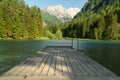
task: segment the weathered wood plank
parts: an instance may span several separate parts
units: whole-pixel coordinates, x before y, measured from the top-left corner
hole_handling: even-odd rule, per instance
[[[49,58],[48,56],[46,63],[45,62],[45,66],[40,75],[46,75],[47,76],[50,68],[52,57],[53,55],[54,54],[50,52],[49,54]]]
[[[36,68],[35,71],[30,75],[33,76],[37,76],[39,72],[39,67],[43,62],[43,61],[48,54],[49,53],[42,52],[42,57],[38,59],[40,60],[36,63]]]
[[[19,76],[26,76],[27,74],[26,73],[30,71],[28,70],[32,70],[30,69],[36,67],[34,66],[36,62],[38,59],[39,55],[37,55],[33,57],[35,58],[29,62],[31,62],[31,63],[27,65],[27,66],[23,69],[18,73],[14,75]],[[30,72],[29,74],[31,74]]]
[[[10,76],[18,76],[19,72],[20,74],[22,70],[23,71],[26,67],[30,66],[28,65],[32,63],[32,60],[33,62],[36,58],[34,56],[33,58],[28,61],[30,62],[28,62],[24,65],[23,65],[17,70],[13,72]]]
[[[41,76],[30,76],[25,79],[22,77],[0,77],[0,80],[120,80],[120,77],[73,77],[69,76],[71,77],[67,76],[45,76],[47,77]]]
[[[41,65],[42,61],[43,57],[44,58],[47,53],[39,52],[38,53],[39,56],[36,57],[36,61],[34,63],[31,67],[31,69],[29,69],[29,71],[24,75],[31,76],[32,76],[37,69],[38,69],[40,63]]]
[[[27,58],[27,59],[23,61],[18,65],[14,67],[8,71],[4,74],[2,75],[5,76],[11,76],[11,73],[13,73],[20,69],[21,67],[22,69],[24,64],[25,65],[29,64],[29,61],[33,58]]]
[[[80,70],[81,74],[81,76],[89,76],[89,75],[85,69],[82,67],[84,66],[79,63],[79,60],[76,56],[74,52],[72,52],[74,53],[70,55],[76,60],[76,64],[78,65],[78,69]]]
[[[83,65],[82,66],[89,75],[90,76],[96,76],[96,74],[90,69],[91,68],[87,66],[89,65],[88,62],[83,59],[84,58],[79,55],[75,57],[79,58],[78,59],[79,64]]]
[[[48,52],[44,57],[42,61],[39,65],[37,69],[33,74],[33,76],[40,76],[40,75],[46,64],[46,62],[50,54]]]
[[[64,53],[66,56],[67,67],[69,72],[69,75],[74,75],[75,74],[71,63],[69,58],[70,56],[67,51],[64,51]]]
[[[4,77],[0,77],[0,80],[25,80],[24,77],[23,77],[19,76],[21,77],[16,77],[12,76],[6,77],[2,76]]]
[[[53,53],[51,62],[50,63],[49,71],[48,72],[48,76],[54,76],[55,74],[55,53]]]
[[[68,56],[69,57],[66,52],[64,49],[63,53],[64,57],[65,55],[64,60],[67,67],[67,71],[68,70],[66,75],[70,75],[69,76],[73,74],[73,70],[68,60]]]
[[[81,56],[81,58],[83,61],[88,62],[88,64],[91,66],[88,66],[94,68],[95,73],[97,73],[98,76],[112,76],[110,75],[115,76],[117,75],[115,74],[109,70],[99,64],[93,60],[83,54],[79,55],[80,52],[78,52],[74,53],[78,56]],[[90,67],[90,69],[91,69],[91,68]],[[98,72],[96,72],[96,71],[97,71]]]
[[[61,53],[59,49],[57,47],[56,51],[57,49],[56,55],[55,59],[56,57],[56,69],[55,67],[56,71],[55,69],[55,75],[57,75],[61,76],[62,75],[62,71],[61,58]]]
[[[90,58],[86,56],[82,53],[72,49],[69,47],[46,47],[43,51],[45,52],[40,52],[32,57],[27,59],[20,64],[10,70],[4,74],[0,78],[0,80],[120,80],[120,78],[115,75],[114,73],[97,63],[93,60]]]
[[[77,60],[76,62],[76,58],[72,57],[74,56],[72,52],[69,52],[69,57],[70,55],[69,60],[69,61],[72,67],[74,72],[73,72],[75,76],[84,76],[82,72],[79,68],[79,65]]]
[[[61,52],[61,62],[62,70],[62,74],[63,76],[68,75],[69,72],[67,66],[65,59],[65,56],[62,50]]]

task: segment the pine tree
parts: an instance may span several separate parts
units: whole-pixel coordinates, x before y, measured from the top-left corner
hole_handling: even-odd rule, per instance
[[[62,31],[58,29],[56,32],[56,35],[57,39],[60,39],[58,40],[62,39]]]
[[[36,7],[37,6],[31,8],[26,5],[24,1],[25,0],[10,0],[12,1],[7,0],[3,0],[1,1],[0,2],[0,37],[3,38],[7,38],[20,39],[24,38],[22,39],[28,39],[26,38],[32,39],[39,38],[43,36],[43,22],[41,13],[40,9]]]
[[[117,41],[120,37],[120,25],[118,25],[117,20],[117,15],[115,14],[116,15],[112,15],[111,30],[111,39],[116,39]]]
[[[103,39],[103,35],[102,37],[105,26],[105,20],[103,16],[102,16],[99,21],[98,30],[97,28],[98,34],[98,39]]]

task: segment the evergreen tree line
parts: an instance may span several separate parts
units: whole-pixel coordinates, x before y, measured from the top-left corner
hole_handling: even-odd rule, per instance
[[[100,2],[96,2],[99,0],[89,0],[88,2],[92,1],[92,5],[94,2],[94,4],[93,6],[89,7],[89,10],[88,8],[88,4],[87,6],[86,4],[84,8],[83,6],[84,12],[80,12],[73,20],[68,22],[63,25],[65,26],[62,30],[64,38],[65,37],[71,37],[88,38],[100,40],[107,39],[116,40],[120,40],[120,11],[119,0],[115,0],[113,1],[115,2],[104,6],[102,5],[97,6],[99,5],[97,5],[96,10],[94,6],[96,4],[102,3]],[[114,0],[106,0],[107,1],[111,1],[111,2]],[[85,7],[87,7],[87,10],[85,11],[86,8]],[[92,10],[93,9],[95,10]]]
[[[20,39],[37,39],[43,36],[43,22],[41,12],[39,8],[35,6],[33,7],[27,7],[29,6],[25,4],[24,0],[0,0],[0,38],[5,38]]]
[[[63,35],[61,30],[63,26],[64,25],[58,24],[51,24],[53,25],[48,25],[44,27],[44,37],[46,37],[50,39],[59,39],[59,40],[63,38]]]

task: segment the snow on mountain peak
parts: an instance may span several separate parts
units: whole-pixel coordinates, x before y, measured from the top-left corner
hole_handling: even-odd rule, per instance
[[[61,5],[54,5],[50,6],[44,10],[47,12],[51,15],[54,15],[55,16],[63,22],[66,21],[70,20],[81,10],[78,8],[69,8],[67,9],[65,8]]]
[[[79,8],[71,8],[67,9],[68,16],[69,14],[72,18],[81,10]]]

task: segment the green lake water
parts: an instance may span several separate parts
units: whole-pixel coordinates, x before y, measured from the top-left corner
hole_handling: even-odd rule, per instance
[[[38,51],[40,51],[46,46],[71,46],[72,44],[71,40],[40,40],[41,41],[37,40],[33,40],[35,41],[30,40],[26,41],[28,40],[23,41],[17,40],[19,41],[13,40],[0,40],[0,75],[4,73],[4,72],[8,70],[23,60],[27,57],[31,57],[35,53]],[[98,62],[104,66],[108,68],[117,74],[120,75],[120,41],[97,41],[87,40],[89,41],[85,40],[87,41],[77,41],[79,42],[75,41],[73,42],[74,44],[73,46],[76,50],[77,46],[78,46],[79,50],[83,52],[85,52],[85,54]],[[78,45],[77,44],[78,42]]]

